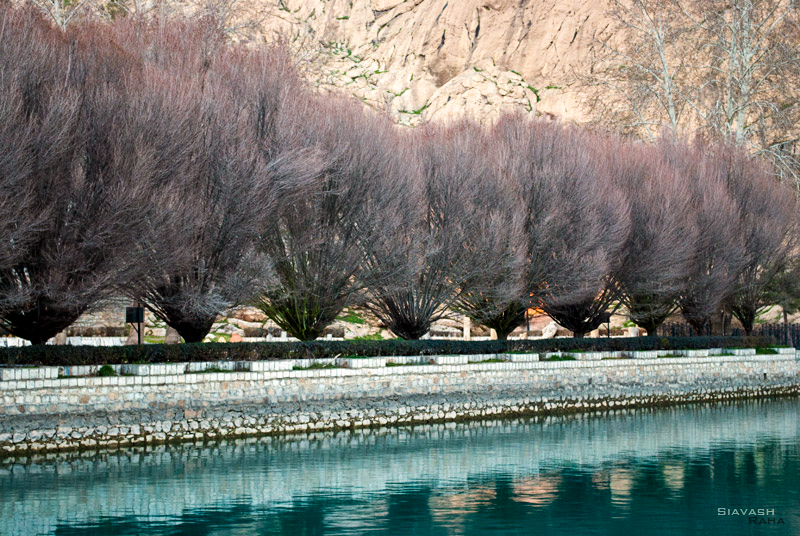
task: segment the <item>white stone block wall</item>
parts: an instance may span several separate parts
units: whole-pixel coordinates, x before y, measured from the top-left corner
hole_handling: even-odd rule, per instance
[[[230,362],[232,372],[192,372],[193,363],[115,366],[122,372],[134,375],[110,377],[58,377],[58,367],[0,369],[0,456],[31,450],[63,449],[275,433],[486,417],[490,415],[523,415],[563,409],[574,411],[740,397],[797,394],[800,383],[800,370],[796,354],[628,359],[609,354],[603,360],[537,361],[534,353],[521,361],[517,354],[430,357],[435,363],[386,366],[394,357],[336,360],[349,367],[295,370],[299,363],[308,366],[308,361]],[[446,403],[454,407],[448,411],[432,409]],[[482,362],[499,358],[510,359],[503,362]],[[318,360],[323,366],[332,360]]]

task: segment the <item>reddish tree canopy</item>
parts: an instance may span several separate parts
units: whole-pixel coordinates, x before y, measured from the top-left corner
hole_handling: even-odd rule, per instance
[[[262,230],[258,248],[273,260],[276,279],[263,293],[258,304],[265,314],[292,335],[302,340],[315,339],[331,323],[344,307],[361,302],[365,288],[381,286],[396,276],[393,270],[367,262],[364,252],[396,248],[389,238],[407,216],[408,187],[395,128],[386,119],[367,110],[359,103],[346,98],[330,97],[323,100],[300,100],[298,105],[307,107],[304,113],[306,120],[293,129],[291,137],[298,140],[322,159],[321,171],[310,178],[289,174],[277,181],[279,196],[278,207]]]
[[[618,287],[614,278],[622,264],[620,252],[627,236],[629,224],[627,202],[610,179],[607,161],[598,154],[603,142],[602,138],[556,123],[529,120],[520,116],[508,116],[501,119],[495,127],[495,134],[506,148],[503,173],[517,181],[516,190],[525,211],[524,229],[527,242],[526,290],[534,305],[542,308],[560,324],[580,336],[597,327],[603,320],[605,311],[618,296]]]
[[[631,320],[653,336],[658,326],[677,309],[680,295],[689,269],[688,265],[696,239],[697,229],[693,223],[692,206],[692,189],[687,175],[678,172],[664,159],[658,146],[618,142],[614,157],[613,176],[627,197],[631,212],[631,230],[624,248],[625,262],[619,280],[622,290],[621,300],[626,306]]]
[[[84,34],[66,35],[46,25],[31,10],[2,8],[0,12],[0,57],[2,113],[6,114],[0,148],[6,167],[0,179],[11,188],[23,188],[20,200],[14,234],[3,236],[3,242],[11,240],[12,262],[0,268],[0,294],[7,306],[3,314],[3,328],[36,344],[44,343],[109,294],[124,277],[131,264],[125,247],[136,233],[135,207],[142,192],[115,169],[120,155],[111,150],[113,132],[120,119],[116,114],[126,99],[119,77],[125,60],[113,51],[94,47]]]

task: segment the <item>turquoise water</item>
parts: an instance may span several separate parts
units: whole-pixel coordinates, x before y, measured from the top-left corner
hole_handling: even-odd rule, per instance
[[[54,456],[49,459],[0,461],[0,534],[105,534],[236,535],[393,534],[659,535],[680,534],[800,534],[800,402],[797,398],[576,416],[427,426],[152,448],[87,455]],[[772,509],[763,516],[719,515],[719,509]]]

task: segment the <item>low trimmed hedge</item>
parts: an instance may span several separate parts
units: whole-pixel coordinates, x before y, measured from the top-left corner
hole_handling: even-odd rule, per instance
[[[359,356],[363,357],[471,354],[485,354],[526,351],[534,353],[577,350],[590,351],[631,351],[758,347],[766,347],[775,343],[770,337],[636,337],[632,338],[592,338],[578,339],[570,338],[522,341],[442,341],[438,340],[336,341],[238,343],[202,343],[169,345],[159,344],[110,347],[80,346],[56,346],[48,345],[8,348],[0,348],[0,364],[54,366],[118,364],[127,363],[158,363],[204,361],[244,361],[311,358],[328,358],[338,356]]]

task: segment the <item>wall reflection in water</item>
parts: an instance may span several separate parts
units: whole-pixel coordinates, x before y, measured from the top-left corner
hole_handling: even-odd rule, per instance
[[[562,533],[615,534],[631,530],[638,534],[674,534],[749,530],[746,519],[717,516],[716,508],[768,507],[800,533],[800,489],[792,480],[800,471],[800,436],[797,398],[576,416],[323,434],[305,437],[234,441],[211,445],[189,445],[0,462],[0,534],[471,534]]]

